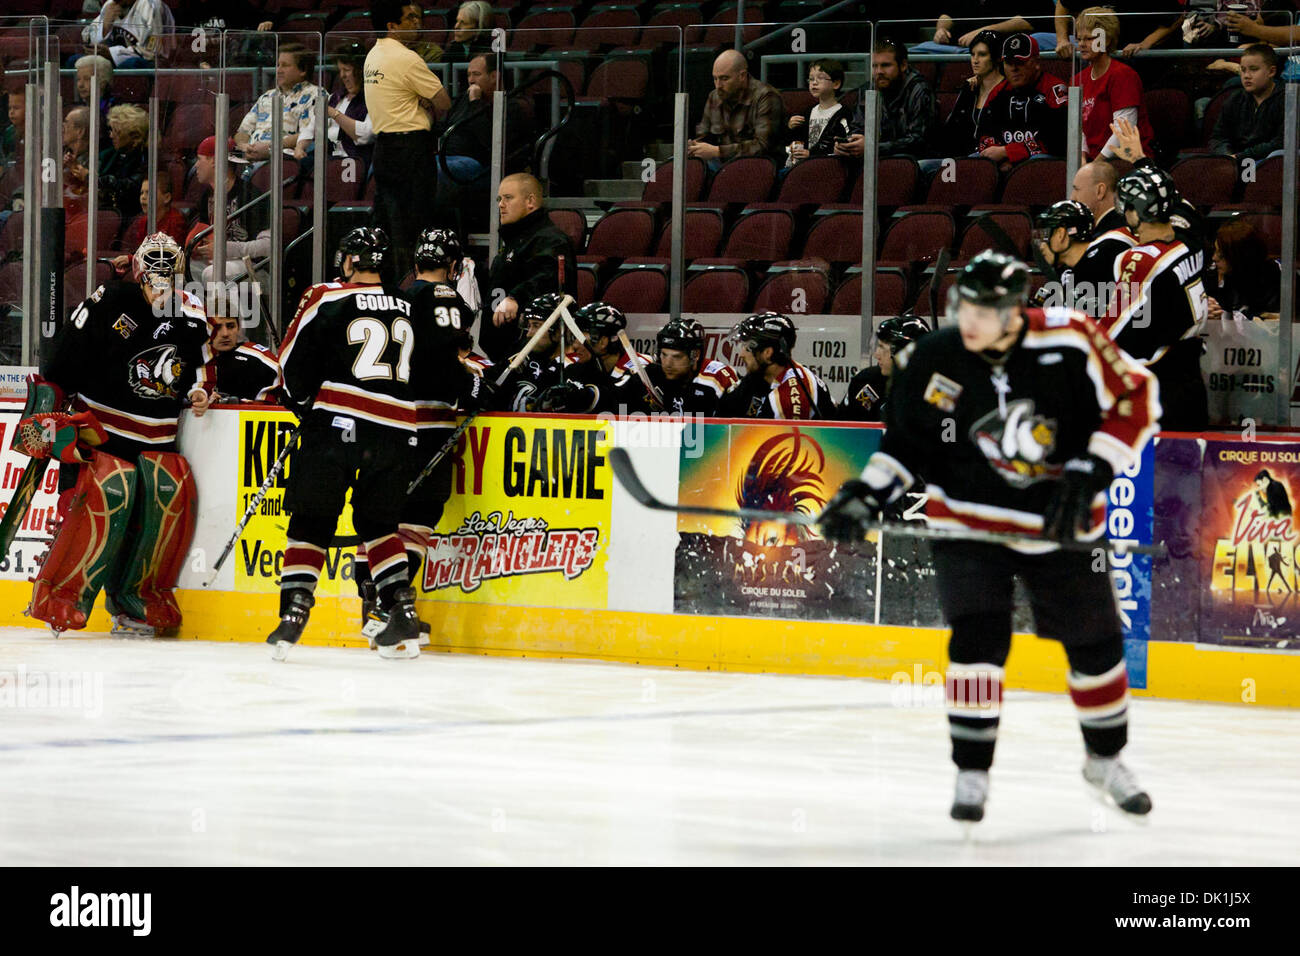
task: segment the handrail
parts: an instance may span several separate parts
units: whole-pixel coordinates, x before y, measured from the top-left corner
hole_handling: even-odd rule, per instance
[[[846,7],[857,5],[860,0],[840,0],[842,1],[808,16],[796,22],[784,25],[779,29],[759,37],[739,49],[743,53],[747,53],[766,43],[784,35],[805,24],[822,19]]]

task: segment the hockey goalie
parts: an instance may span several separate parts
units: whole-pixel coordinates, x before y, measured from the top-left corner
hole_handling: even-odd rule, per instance
[[[59,462],[61,490],[51,544],[35,580],[29,614],[59,631],[83,629],[99,591],[104,589],[115,636],[146,636],[179,625],[181,617],[173,590],[194,533],[197,494],[190,467],[176,447],[179,416],[187,401],[197,417],[206,412],[213,387],[209,324],[201,301],[177,286],[184,273],[184,252],[166,233],[148,236],[133,255],[133,281],[112,281],[100,286],[73,313],[53,344],[43,376],[30,376],[27,403],[12,447],[32,458],[5,517],[5,533],[18,526],[46,464]]]

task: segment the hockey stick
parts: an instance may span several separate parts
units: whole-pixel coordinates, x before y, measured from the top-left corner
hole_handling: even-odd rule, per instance
[[[272,327],[269,311],[264,308],[261,293],[261,285],[255,276],[255,271],[251,256],[245,255],[242,260],[246,270],[246,278],[257,296],[258,306],[261,316],[265,321],[269,337],[277,354],[281,346],[281,340],[277,330]]]
[[[931,284],[929,295],[931,308],[932,328],[936,330],[939,326],[939,292],[942,284],[943,278],[946,273],[950,258],[948,246],[944,246],[938,252],[934,266],[934,277]]]
[[[1056,541],[1036,536],[983,531],[975,529],[953,530],[918,525],[881,522],[865,525],[863,530],[926,539],[957,541],[971,541],[1008,546],[1050,543],[1068,551],[1092,552],[1100,548],[1117,553],[1162,556],[1167,552],[1164,544],[1134,545],[1102,538],[1095,541],[1073,540]],[[639,479],[626,449],[617,447],[609,450],[608,459],[617,478],[631,497],[644,507],[654,510],[746,520],[776,522],[814,528],[818,518],[804,513],[771,511],[753,508],[730,509],[666,503],[654,497]]]
[[[216,562],[210,576],[202,587],[207,588],[213,584],[222,566],[234,547],[252,516],[258,509],[281,472],[290,452],[296,445],[303,427],[301,421],[292,431],[272,467],[245,512]]]
[[[567,306],[574,301],[571,296],[565,295],[557,307],[519,353],[515,355],[494,383],[496,387],[502,385],[507,377],[521,365],[543,336],[563,313],[567,317]],[[418,475],[408,485],[406,494],[410,495],[433,471],[439,463],[455,446],[460,437],[477,417],[480,412],[476,410],[470,414],[456,428]]]
[[[625,330],[619,329],[617,336],[627,355],[636,373],[652,399],[656,402],[660,409],[666,408],[666,404],[661,393],[657,390],[651,381],[638,355],[633,347]]]

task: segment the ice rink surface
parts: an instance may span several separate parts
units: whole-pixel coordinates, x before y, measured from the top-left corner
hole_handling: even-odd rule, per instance
[[[875,681],[682,671],[598,663],[430,654],[411,662],[387,662],[364,650],[297,647],[287,664],[272,663],[266,645],[132,640],[3,628],[0,636],[0,737],[0,858],[8,865],[511,864],[814,865],[974,864],[1213,865],[1294,864],[1300,857],[1300,736],[1294,711],[1135,699],[1127,758],[1156,804],[1148,825],[1132,823],[1088,797],[1081,779],[1082,747],[1071,703],[1066,695],[1008,694],[986,818],[970,835],[947,817],[954,776],[942,708],[898,705],[898,688]],[[83,691],[58,708],[40,690],[58,678]]]

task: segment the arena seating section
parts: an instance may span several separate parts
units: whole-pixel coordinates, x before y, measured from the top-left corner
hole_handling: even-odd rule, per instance
[[[687,160],[684,310],[731,312],[788,307],[794,288],[807,295],[806,311],[856,314],[860,306],[863,226],[861,172],[834,158],[809,159],[783,177],[767,158],[731,160],[712,176],[700,160]],[[684,27],[686,53],[729,46],[734,36],[735,6],[713,3],[530,3],[496,0],[497,25],[511,29],[509,51],[556,56],[583,103],[607,114],[595,127],[607,135],[608,165],[641,161],[651,140],[671,142],[671,100],[677,27]],[[926,177],[911,158],[882,159],[876,181],[876,314],[895,313],[914,306],[927,312],[933,283],[942,294],[953,273],[978,250],[1009,241],[1020,255],[1028,255],[1034,213],[1067,194],[1064,159],[1036,159],[1006,173],[984,158],[956,159],[956,177]],[[666,310],[672,167],[661,162],[639,199],[607,202],[594,196],[581,212],[570,204],[550,213],[579,249],[580,295],[585,300],[598,296],[635,312]],[[1147,109],[1163,142],[1172,149],[1172,172],[1185,196],[1202,208],[1213,226],[1226,217],[1244,216],[1262,230],[1274,257],[1281,252],[1281,161],[1262,162],[1255,182],[1241,184],[1231,159],[1207,155],[1208,136],[1227,94],[1216,94],[1197,123],[1189,90],[1169,87],[1146,90]],[[214,128],[215,73],[201,70],[182,43],[169,66],[195,68],[193,75],[121,76],[114,87],[119,100],[145,103],[155,87],[162,104],[161,156],[177,207],[192,221],[202,189],[193,176],[194,149]],[[346,35],[371,31],[361,3],[336,0],[274,0],[262,6],[280,31],[320,31],[327,51],[338,48]],[[374,179],[345,180],[339,162],[330,162],[324,186],[330,235],[371,215]],[[283,218],[286,244],[311,224],[314,185],[292,160],[285,160],[286,202]],[[969,72],[966,63],[917,63],[937,91],[943,116]],[[7,13],[79,19],[80,0],[11,0]],[[84,282],[85,262],[70,263],[85,243],[85,217],[69,222],[67,289],[74,302]],[[248,73],[228,77],[232,134],[259,91]],[[128,223],[102,211],[97,232],[100,256],[117,255]],[[820,9],[809,0],[746,7],[787,23]],[[22,214],[16,213],[0,228],[0,264],[21,251]],[[455,0],[440,0],[425,10],[424,29],[445,32],[455,20]],[[13,166],[0,175],[0,201],[5,204],[21,179]],[[63,51],[80,49],[80,26],[61,26],[58,33]],[[782,91],[788,108],[807,102],[807,92],[798,86]],[[948,275],[934,276],[933,264],[941,248],[950,251]],[[16,282],[11,261],[0,269],[0,297]],[[73,102],[73,77],[63,75],[64,107]],[[1045,61],[1050,70],[1068,77],[1068,65]],[[263,189],[270,183],[265,167],[254,180]],[[760,27],[746,26],[746,39],[758,37]],[[692,102],[692,122],[701,104]]]

